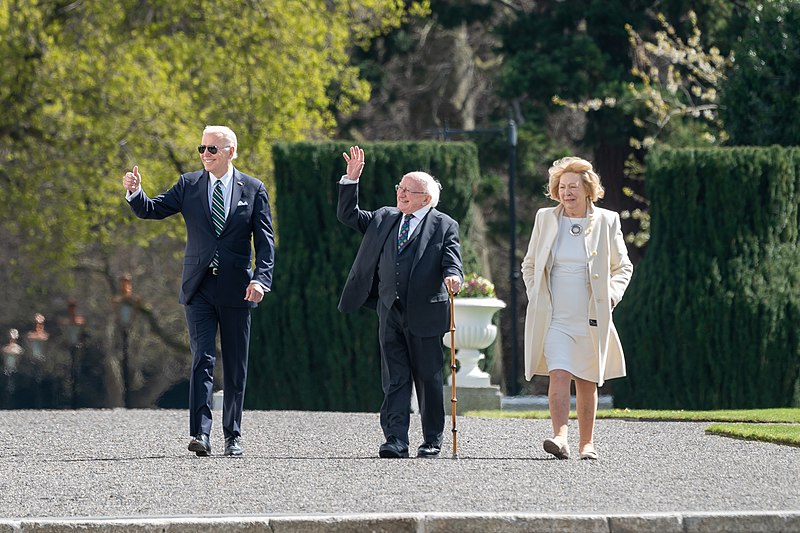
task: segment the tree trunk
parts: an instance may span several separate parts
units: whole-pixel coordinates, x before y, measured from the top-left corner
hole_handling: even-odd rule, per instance
[[[638,194],[642,194],[640,182],[629,179],[625,173],[625,161],[633,154],[633,150],[628,144],[601,142],[596,146],[593,164],[605,189],[605,197],[599,202],[599,206],[618,212],[627,211],[646,207],[639,202],[623,193],[623,187],[629,187]],[[638,221],[628,218],[622,220],[622,230],[625,235],[639,231]],[[637,265],[644,253],[644,249],[629,243],[627,247],[632,262]]]

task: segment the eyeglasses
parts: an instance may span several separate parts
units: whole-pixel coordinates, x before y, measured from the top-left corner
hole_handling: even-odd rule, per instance
[[[419,192],[421,191],[412,191],[407,188],[402,186],[400,184],[396,184],[394,189],[398,192],[402,191],[406,193],[407,194],[427,194],[429,193],[425,191]]]
[[[203,154],[207,149],[209,153],[213,155],[217,154],[217,153],[220,148],[214,145],[199,145],[198,148],[198,153]],[[222,147],[221,148],[222,149],[228,148],[232,145],[227,145]]]

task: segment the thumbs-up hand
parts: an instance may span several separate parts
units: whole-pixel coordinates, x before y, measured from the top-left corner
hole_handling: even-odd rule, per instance
[[[127,191],[131,193],[135,193],[140,188],[141,184],[141,177],[138,169],[138,165],[135,165],[132,171],[125,174],[122,181],[123,185]]]

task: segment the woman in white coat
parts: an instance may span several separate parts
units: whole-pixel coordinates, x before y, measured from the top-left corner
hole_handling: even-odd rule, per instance
[[[568,429],[571,381],[575,381],[576,403],[579,431],[579,455],[581,459],[598,459],[593,440],[598,397],[597,389],[608,379],[625,376],[626,372],[622,347],[612,320],[612,310],[620,302],[632,276],[633,268],[628,256],[617,213],[594,206],[594,202],[605,194],[600,179],[588,161],[575,157],[565,157],[554,162],[550,169],[547,196],[560,204],[537,212],[528,250],[522,264],[522,272],[528,299],[525,330],[525,369],[527,381],[535,375],[550,375],[548,397],[554,437],[544,440],[544,450],[560,459],[569,459]]]

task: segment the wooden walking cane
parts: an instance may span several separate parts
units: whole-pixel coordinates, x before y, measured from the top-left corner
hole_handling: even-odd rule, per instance
[[[456,407],[457,403],[456,390],[456,363],[454,337],[455,326],[454,317],[454,294],[448,286],[450,305],[450,337],[451,359],[451,403],[452,425],[452,459],[458,459],[457,450]]]

